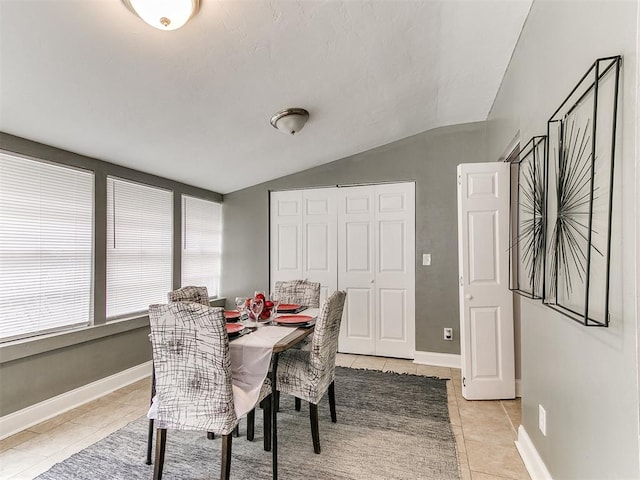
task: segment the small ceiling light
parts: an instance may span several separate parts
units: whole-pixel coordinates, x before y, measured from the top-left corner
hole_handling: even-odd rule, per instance
[[[285,133],[293,135],[301,130],[304,126],[309,117],[309,113],[307,110],[300,108],[288,108],[277,113],[272,116],[270,122],[273,127]]]
[[[186,24],[189,19],[196,13],[199,7],[199,0],[121,0],[128,8],[145,22],[150,25],[161,30],[174,30],[179,28]]]

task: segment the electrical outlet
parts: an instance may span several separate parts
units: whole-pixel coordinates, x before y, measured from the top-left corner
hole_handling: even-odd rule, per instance
[[[453,333],[452,328],[448,327],[447,327],[445,328],[444,329],[444,340],[446,340],[451,341],[453,337]]]
[[[546,411],[540,403],[539,406],[539,429],[542,433],[545,437],[546,435]]]
[[[425,266],[430,266],[431,264],[431,254],[427,253],[426,253],[422,255],[422,265]]]

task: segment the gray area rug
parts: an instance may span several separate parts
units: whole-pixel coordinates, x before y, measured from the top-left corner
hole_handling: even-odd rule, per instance
[[[335,385],[338,424],[331,423],[326,395],[319,407],[322,454],[313,453],[308,408],[304,402],[301,412],[295,412],[292,397],[283,395],[278,419],[279,445],[279,476],[282,480],[301,479],[309,480],[430,479],[444,480],[460,478],[456,455],[455,439],[449,421],[445,380],[427,377],[344,368],[337,368]],[[41,480],[82,479],[151,479],[154,467],[145,464],[147,421],[142,417],[55,466],[37,478]],[[164,473],[164,479],[206,479],[219,478],[220,452],[221,439],[207,440],[205,432],[168,431]],[[271,478],[271,453],[262,449],[262,411],[256,413],[256,437],[253,443],[246,440],[246,422],[242,420],[240,426],[241,437],[233,439],[231,478],[251,480]]]

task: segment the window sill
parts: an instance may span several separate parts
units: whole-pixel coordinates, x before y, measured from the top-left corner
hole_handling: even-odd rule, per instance
[[[148,327],[149,323],[148,315],[142,315],[137,317],[111,321],[104,324],[90,326],[23,339],[5,343],[0,346],[0,364],[2,364],[43,353],[83,343],[137,329]],[[212,306],[224,306],[226,298],[218,298],[211,300]]]
[[[0,346],[0,364],[62,348],[133,330],[140,328],[148,327],[149,323],[148,315],[124,320],[114,321],[99,325],[95,325],[24,339],[8,342]]]

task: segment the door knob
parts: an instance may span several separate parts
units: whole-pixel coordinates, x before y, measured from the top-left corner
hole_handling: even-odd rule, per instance
[[[372,279],[370,282],[371,284],[375,283],[375,280]]]
[[[468,301],[469,300],[473,299],[473,296],[470,294],[466,294],[465,297]]]

